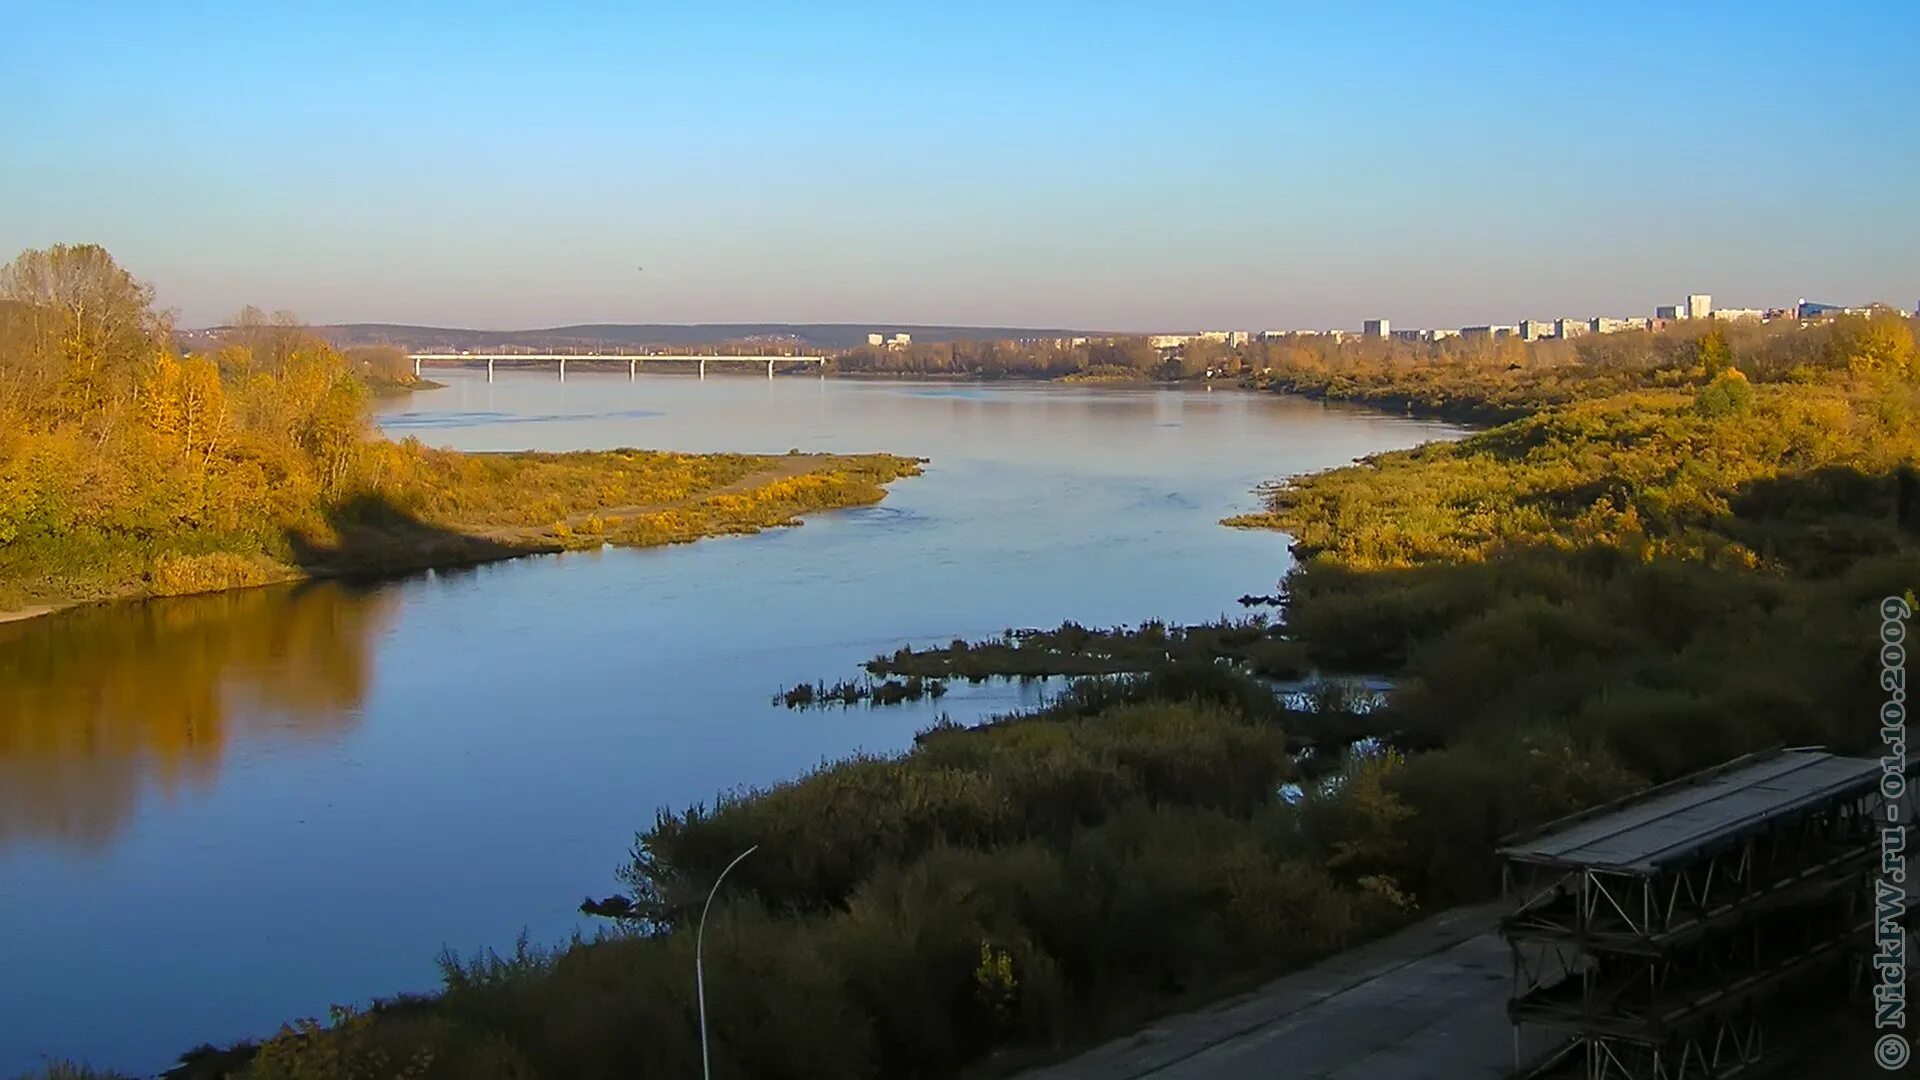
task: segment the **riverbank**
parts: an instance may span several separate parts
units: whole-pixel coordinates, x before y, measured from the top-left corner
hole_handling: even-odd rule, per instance
[[[1397,758],[1353,759],[1341,785],[1315,785],[1297,802],[1280,795],[1296,775],[1286,735],[1297,719],[1255,684],[1203,663],[1089,685],[1056,706],[979,729],[940,728],[899,756],[853,758],[707,808],[664,814],[637,844],[626,936],[444,961],[442,991],[336,1014],[330,1026],[298,1025],[261,1045],[189,1053],[179,1077],[347,1077],[416,1061],[420,1077],[671,1075],[698,1066],[684,982],[702,897],[721,866],[753,842],[773,858],[745,860],[728,878],[729,902],[713,911],[705,956],[717,1071],[758,1076],[984,1075],[1022,1067],[1114,1034],[1138,1019],[1330,954],[1409,921],[1410,899],[1391,882],[1371,874],[1370,847],[1403,825],[1375,805],[1380,780],[1401,766]]]
[[[918,461],[886,455],[766,456],[639,451],[463,454],[378,437],[368,402],[377,393],[424,389],[403,351],[392,346],[338,351],[287,316],[268,318],[249,308],[223,336],[183,353],[149,287],[135,280],[98,246],[60,246],[21,254],[0,275],[15,295],[0,295],[0,611],[11,622],[81,603],[210,592],[312,578],[381,575],[608,544],[650,547],[795,523],[804,512],[876,503],[890,481],[918,472]]]
[[[389,474],[379,489],[326,507],[276,533],[196,531],[158,536],[53,536],[0,550],[0,622],[32,618],[80,604],[207,592],[317,578],[378,576],[602,546],[657,546],[797,524],[806,513],[877,503],[893,480],[918,474],[920,461],[888,455],[695,455],[626,450],[600,452],[465,454],[385,443]]]
[[[1676,386],[1550,406],[1457,444],[1389,454],[1277,487],[1261,524],[1288,529],[1303,563],[1284,588],[1287,631],[1313,662],[1375,663],[1404,682],[1356,731],[1388,740],[1301,766],[1293,737],[1317,721],[1205,659],[1137,681],[1094,680],[1051,709],[981,731],[938,726],[904,757],[851,757],[796,780],[656,817],[627,872],[641,936],[449,964],[443,994],[384,1005],[323,1035],[283,1038],[254,1075],[282,1075],[334,1052],[353,1062],[432,1060],[426,1075],[635,1075],[691,1070],[687,917],[738,851],[763,846],[733,874],[707,938],[721,1068],[756,1075],[968,1075],[1017,1067],[1221,988],[1300,963],[1492,889],[1491,847],[1504,831],[1638,787],[1753,739],[1844,740],[1873,689],[1871,599],[1914,575],[1912,510],[1899,464],[1916,456],[1913,387],[1877,378],[1767,384],[1740,393],[1732,374],[1672,371]],[[906,657],[951,669],[972,646]],[[1049,647],[1017,661],[1053,667],[1061,658]]]

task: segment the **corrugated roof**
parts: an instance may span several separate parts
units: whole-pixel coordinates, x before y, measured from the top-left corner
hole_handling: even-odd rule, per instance
[[[1622,804],[1619,809],[1544,830],[1500,850],[1502,857],[1556,862],[1646,875],[1757,824],[1807,808],[1853,790],[1877,784],[1881,768],[1879,762],[1812,751],[1788,751],[1723,771],[1713,771]]]

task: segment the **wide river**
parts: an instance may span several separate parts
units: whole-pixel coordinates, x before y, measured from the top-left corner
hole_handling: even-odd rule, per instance
[[[1255,484],[1454,434],[1443,426],[1255,393],[662,375],[501,373],[434,373],[449,386],[382,406],[385,431],[466,450],[650,447],[697,451],[892,451],[931,459],[924,476],[897,482],[881,506],[813,516],[803,527],[671,548],[563,554],[356,587],[332,583],[80,610],[0,627],[0,1077],[57,1054],[129,1070],[157,1071],[190,1045],[270,1034],[282,1020],[437,983],[436,953],[559,940],[592,923],[575,912],[582,895],[617,892],[613,872],[656,811],[783,779],[855,750],[898,751],[942,710],[963,722],[1031,702],[1033,688],[961,685],[940,702],[892,708],[789,712],[768,700],[784,684],[857,675],[859,662],[900,645],[991,635],[1010,627],[1205,619],[1238,612],[1241,593],[1269,593],[1289,563],[1282,535],[1222,528],[1220,517],[1256,507]]]

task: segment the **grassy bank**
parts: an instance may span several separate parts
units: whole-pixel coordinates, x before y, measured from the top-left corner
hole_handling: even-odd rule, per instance
[[[109,599],[186,594],[317,577],[374,575],[611,544],[649,547],[796,524],[804,513],[876,503],[891,480],[918,473],[919,462],[887,455],[685,455],[632,450],[554,454],[527,453],[468,455],[404,444],[368,443],[383,475],[375,486],[250,523],[176,523],[157,529],[109,519],[73,521],[54,529],[22,531],[0,548],[0,611],[47,609]]]
[[[1269,510],[1231,523],[1289,531],[1301,561],[1286,583],[1286,625],[1314,662],[1399,672],[1392,710],[1422,746],[1561,729],[1656,780],[1773,743],[1817,743],[1861,751],[1878,744],[1870,718],[1877,703],[1876,604],[1920,584],[1920,398],[1914,377],[1912,339],[1893,323],[1882,327],[1890,348],[1862,357],[1863,327],[1806,328],[1787,342],[1828,362],[1791,372],[1757,363],[1774,381],[1751,380],[1730,364],[1654,360],[1631,380],[1655,388],[1613,392],[1622,373],[1605,369],[1583,390],[1578,368],[1553,376],[1576,397],[1461,441],[1378,456],[1361,465],[1285,482],[1269,492]],[[1516,372],[1505,393],[1536,379]]]
[[[1401,925],[1418,913],[1423,841],[1436,819],[1456,817],[1448,770],[1472,768],[1500,775],[1505,801],[1472,827],[1501,829],[1615,792],[1633,779],[1548,737],[1508,760],[1485,760],[1466,750],[1409,760],[1388,752],[1340,757],[1315,780],[1301,775],[1287,733],[1313,719],[1281,707],[1263,686],[1208,663],[1179,663],[1147,676],[1087,682],[1050,708],[977,729],[936,727],[905,754],[834,762],[796,780],[658,817],[625,868],[633,912],[619,936],[558,948],[445,959],[442,991],[288,1030],[266,1043],[195,1056],[186,1076],[313,1077],[605,1078],[696,1074],[700,1063],[691,980],[694,929],[709,886],[740,850],[761,845],[731,873],[707,931],[705,959],[716,1077],[947,1077],[1004,1072],[1121,1031],[1154,1013],[1191,1004]]]
[[[889,481],[918,472],[918,462],[884,455],[692,455],[629,450],[564,454],[460,454],[378,437],[369,418],[370,387],[418,387],[403,351],[367,348],[343,355],[286,318],[243,312],[225,336],[197,352],[180,354],[147,286],[134,281],[99,248],[57,248],[25,254],[0,271],[0,612],[27,612],[104,599],[193,593],[319,576],[386,573],[611,543],[650,546],[792,524],[804,512],[875,503]]]

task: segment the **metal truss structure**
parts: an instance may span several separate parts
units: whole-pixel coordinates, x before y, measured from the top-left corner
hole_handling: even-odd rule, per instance
[[[1806,994],[1844,994],[1853,955],[1870,930],[1869,874],[1878,864],[1879,828],[1885,813],[1877,762],[1806,751],[1787,751],[1749,756],[1510,839],[1501,849],[1504,891],[1514,908],[1501,922],[1513,958],[1516,1067],[1529,1076],[1583,1076],[1591,1080],[1709,1080],[1754,1074],[1767,1062],[1768,1036],[1786,1029],[1776,1018],[1803,1009]]]

